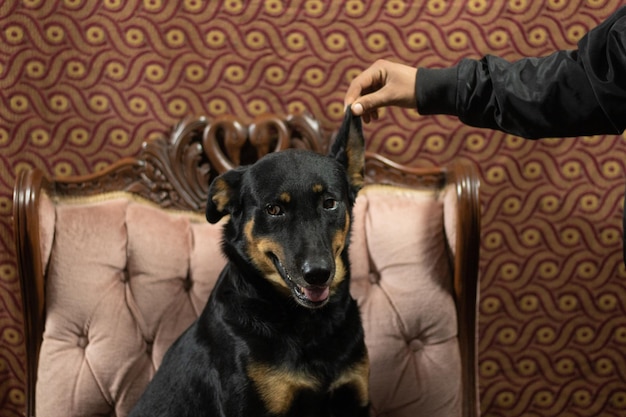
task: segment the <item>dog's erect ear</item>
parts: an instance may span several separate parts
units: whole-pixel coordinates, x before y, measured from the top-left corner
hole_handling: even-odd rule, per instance
[[[211,223],[216,223],[223,217],[228,214],[232,214],[238,205],[238,194],[242,176],[245,169],[241,167],[226,172],[214,179],[209,188],[208,198],[206,208],[206,218]]]
[[[347,107],[343,122],[336,136],[330,151],[329,156],[333,157],[343,165],[346,169],[351,187],[355,192],[362,188],[364,181],[364,164],[365,146],[362,128],[361,118],[352,114],[350,107]]]

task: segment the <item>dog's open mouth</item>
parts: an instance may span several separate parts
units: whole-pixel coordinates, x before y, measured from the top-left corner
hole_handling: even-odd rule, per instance
[[[330,291],[328,286],[320,287],[301,287],[296,285],[295,290],[298,294],[299,297],[303,297],[307,300],[317,303],[326,301],[328,299]]]
[[[269,253],[269,255],[280,274],[289,287],[296,301],[303,306],[309,308],[317,308],[326,304],[329,299],[330,294],[330,290],[329,286],[302,286],[297,284],[284,267],[278,258],[273,254]]]

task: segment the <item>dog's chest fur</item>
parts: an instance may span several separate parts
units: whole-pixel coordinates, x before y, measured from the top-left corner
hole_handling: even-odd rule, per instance
[[[367,379],[368,375],[368,365],[358,308],[347,292],[347,285],[322,309],[310,311],[305,310],[294,302],[284,305],[271,298],[261,303],[258,298],[243,297],[239,287],[237,291],[238,295],[233,297],[232,282],[239,280],[225,273],[214,291],[215,305],[210,310],[230,310],[223,317],[224,321],[207,323],[207,328],[216,330],[215,337],[221,337],[223,349],[241,359],[234,359],[232,366],[243,371],[247,379],[250,398],[257,397],[250,404],[252,408],[263,407],[269,415],[286,416],[301,416],[310,411],[333,407],[333,393],[340,387],[346,392],[350,391],[350,401],[358,401],[362,406],[368,403]],[[262,292],[267,289],[259,288],[251,292]],[[208,321],[214,314],[206,314]],[[332,415],[322,413],[313,415]]]

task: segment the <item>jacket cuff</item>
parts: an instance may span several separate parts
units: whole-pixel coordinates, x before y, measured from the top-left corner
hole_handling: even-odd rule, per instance
[[[459,115],[456,107],[457,85],[457,80],[458,66],[439,69],[422,68],[418,68],[415,85],[415,93],[418,112],[422,115],[438,114]]]

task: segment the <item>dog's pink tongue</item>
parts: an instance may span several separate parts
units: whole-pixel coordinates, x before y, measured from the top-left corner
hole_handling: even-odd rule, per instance
[[[329,287],[313,287],[311,288],[303,288],[304,294],[310,301],[314,302],[318,302],[326,300],[329,296]]]

